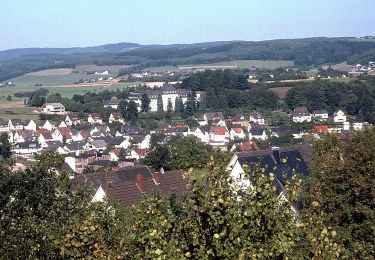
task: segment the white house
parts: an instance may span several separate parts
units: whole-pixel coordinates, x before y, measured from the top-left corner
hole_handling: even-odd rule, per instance
[[[313,116],[316,120],[320,121],[324,121],[328,120],[329,116],[327,111],[325,110],[314,110],[313,112]]]
[[[110,124],[114,122],[118,122],[124,124],[125,121],[124,120],[121,114],[122,113],[116,112],[112,112],[109,117],[109,122]]]
[[[13,152],[17,154],[26,155],[36,154],[36,153],[40,152],[42,148],[41,147],[37,142],[33,141],[29,142],[26,142],[20,143],[14,148]]]
[[[48,114],[56,114],[61,115],[65,114],[65,107],[60,103],[45,103],[42,107],[42,109],[43,113]]]
[[[88,123],[93,124],[102,124],[103,122],[102,118],[101,118],[99,113],[91,113],[88,117]]]
[[[230,139],[233,140],[238,139],[242,139],[246,138],[246,135],[242,127],[240,126],[235,126],[231,128],[230,133]]]
[[[255,111],[251,113],[250,118],[249,117],[250,122],[256,123],[260,125],[264,125],[265,124],[265,120],[263,116],[260,112]]]
[[[0,132],[7,132],[9,131],[9,127],[8,122],[4,121],[1,117],[0,119]]]
[[[25,123],[24,129],[27,130],[36,131],[37,127],[36,123],[31,119],[29,121],[28,119]]]
[[[341,123],[346,122],[347,119],[345,114],[342,110],[338,110],[338,111],[334,113],[334,122],[337,123]]]
[[[276,188],[276,196],[284,200],[287,198],[284,185],[285,179],[292,175],[292,171],[296,170],[300,177],[308,175],[308,167],[303,157],[298,148],[291,147],[282,149],[276,148],[272,150],[268,150],[249,152],[245,154],[236,153],[229,162],[227,169],[230,173],[231,185],[235,191],[244,190],[255,185],[249,174],[244,170],[244,166],[252,167],[257,165],[264,169],[264,174],[267,175],[274,174],[275,181],[273,183]]]
[[[359,131],[363,129],[363,123],[361,122],[355,122],[357,123],[353,123],[353,125],[352,125],[354,130],[357,131]]]
[[[138,148],[144,149],[146,148],[150,148],[151,135],[147,134],[149,135],[133,135],[131,136],[131,140],[132,144],[136,146]]]
[[[51,130],[55,128],[54,127],[50,121],[48,120],[43,120],[39,122],[39,128],[42,129],[46,129],[50,131],[53,131]]]
[[[81,123],[81,120],[79,116],[75,113],[71,113],[66,116],[65,121],[66,125],[69,126],[76,125]]]
[[[311,122],[312,118],[310,113],[309,112],[306,107],[296,107],[292,113],[291,115],[292,117],[293,122],[299,123],[306,122]]]
[[[255,139],[260,140],[266,140],[268,139],[268,135],[266,133],[265,129],[264,129],[257,125],[253,125],[249,130],[249,140]]]
[[[207,127],[194,127],[196,128],[192,128],[189,134],[195,136],[200,139],[203,143],[208,143],[209,141],[209,134],[207,130],[205,128]]]
[[[19,119],[9,119],[8,124],[9,130],[12,131],[20,130],[24,129],[24,125],[22,121]]]
[[[229,132],[227,128],[222,126],[212,126],[209,132],[209,143],[212,145],[226,145],[229,141],[229,136],[230,138]]]

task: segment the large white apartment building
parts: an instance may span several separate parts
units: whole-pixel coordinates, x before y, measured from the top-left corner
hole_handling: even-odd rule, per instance
[[[141,109],[142,99],[142,95],[146,94],[150,98],[149,112],[158,112],[158,103],[162,101],[163,111],[168,111],[168,105],[171,104],[171,110],[175,110],[177,98],[181,98],[184,105],[188,101],[188,97],[192,94],[192,91],[184,89],[177,89],[171,86],[167,86],[160,89],[139,90],[135,92],[131,92],[128,99],[129,101],[133,101],[137,104],[139,112]],[[196,101],[200,101],[202,93],[197,93],[195,99]]]

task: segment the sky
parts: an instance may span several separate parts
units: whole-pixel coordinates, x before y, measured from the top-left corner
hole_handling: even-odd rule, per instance
[[[192,0],[1,0],[0,7],[0,50],[15,48],[38,47],[80,47],[122,42],[133,42],[143,44],[158,44],[189,43],[228,40],[246,40],[255,41],[271,39],[281,39],[327,36],[354,36],[375,35],[375,0]]]

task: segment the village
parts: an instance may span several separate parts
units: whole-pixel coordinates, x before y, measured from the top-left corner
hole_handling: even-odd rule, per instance
[[[121,101],[117,99],[103,101],[103,107],[111,107],[113,111],[108,118],[101,118],[100,113],[91,113],[85,118],[78,117],[78,113],[67,112],[61,103],[45,103],[41,109],[40,113],[46,115],[60,115],[65,119],[60,122],[53,122],[49,120],[41,120],[37,123],[32,120],[22,121],[16,118],[5,121],[0,118],[0,133],[7,134],[9,141],[12,145],[12,152],[15,158],[22,158],[32,161],[35,154],[39,154],[44,151],[54,151],[65,156],[65,162],[67,167],[74,172],[81,173],[88,167],[98,170],[102,167],[109,167],[120,168],[130,166],[139,165],[140,159],[144,158],[151,149],[150,142],[153,134],[161,133],[167,136],[195,136],[203,143],[211,146],[216,150],[236,152],[262,151],[258,144],[270,138],[277,138],[286,134],[290,134],[297,140],[310,137],[319,138],[320,134],[331,133],[348,133],[372,126],[367,123],[349,120],[343,111],[339,110],[330,116],[326,110],[308,111],[307,107],[296,107],[289,116],[292,123],[299,124],[311,123],[311,129],[299,130],[283,127],[269,127],[267,121],[261,113],[256,111],[250,111],[246,116],[242,113],[232,117],[226,117],[222,111],[206,112],[199,118],[192,117],[198,124],[192,128],[185,124],[164,124],[155,129],[148,131],[138,126],[132,125],[123,118],[121,114],[116,110]],[[191,92],[183,89],[177,90],[171,86],[160,90],[143,90],[129,94],[129,100],[136,103],[140,112],[142,95],[146,94],[150,98],[149,113],[157,112],[159,102],[161,102],[163,111],[176,108],[176,100],[180,98],[185,105]],[[194,95],[197,101],[201,100],[204,93],[198,92]],[[111,129],[113,122],[121,126],[116,129]],[[82,125],[87,127],[82,129]]]

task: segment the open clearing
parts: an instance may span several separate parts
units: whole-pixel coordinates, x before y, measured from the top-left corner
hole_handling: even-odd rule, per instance
[[[35,76],[57,76],[66,75],[72,73],[73,69],[69,68],[61,68],[57,69],[51,69],[34,72],[28,73],[24,75]]]
[[[275,88],[270,88],[269,90],[273,92],[281,99],[285,99],[288,91],[293,87],[277,87]]]

